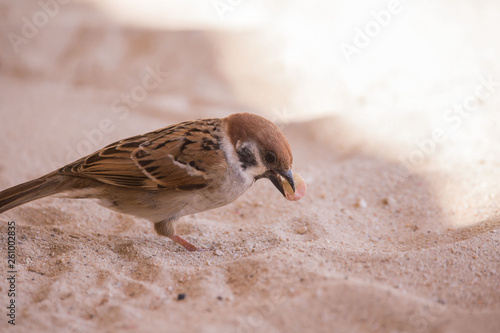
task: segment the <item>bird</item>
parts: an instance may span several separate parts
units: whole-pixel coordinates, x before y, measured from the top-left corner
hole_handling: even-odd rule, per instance
[[[41,177],[4,190],[0,194],[0,214],[17,206],[45,197],[56,194],[75,199],[98,199],[99,204],[115,211],[153,221],[156,233],[169,238],[191,252],[200,249],[182,238],[176,232],[175,226],[180,217],[205,211],[229,204],[242,195],[255,181],[265,178],[270,180],[286,199],[293,201],[300,199],[305,193],[305,183],[302,179],[297,190],[292,171],[292,150],[286,138],[277,125],[263,117],[252,113],[235,113],[223,118],[209,118],[183,122],[147,133],[120,140]]]

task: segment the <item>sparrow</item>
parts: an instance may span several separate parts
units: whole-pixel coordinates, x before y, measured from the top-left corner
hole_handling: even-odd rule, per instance
[[[292,168],[293,157],[289,143],[279,128],[269,120],[251,113],[237,113],[224,118],[216,118],[187,121],[151,132],[118,141],[46,175],[0,192],[0,213],[34,200],[56,194],[63,194],[67,197],[76,199],[89,198],[98,199],[98,204],[118,212],[131,215],[152,221],[156,232],[171,239],[190,251],[196,251],[196,247],[176,234],[175,225],[180,217],[227,205],[243,194],[257,180],[267,177],[288,200],[299,200],[305,193],[305,183],[302,179],[297,191]]]

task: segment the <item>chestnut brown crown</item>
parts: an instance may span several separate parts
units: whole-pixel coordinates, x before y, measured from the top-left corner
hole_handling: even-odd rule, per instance
[[[293,159],[292,152],[289,144],[286,138],[280,129],[272,122],[258,115],[249,113],[237,113],[231,115],[224,119],[227,124],[227,133],[233,145],[236,146],[238,142],[247,142],[254,141],[262,149],[261,153],[265,158],[266,154],[270,153],[275,155],[276,159],[274,163],[276,169],[284,170],[288,170],[292,167]]]

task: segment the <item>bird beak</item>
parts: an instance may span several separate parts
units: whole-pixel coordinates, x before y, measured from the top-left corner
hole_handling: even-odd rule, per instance
[[[285,190],[283,186],[284,181],[285,181],[290,185],[294,192],[295,192],[295,186],[293,176],[291,169],[290,169],[286,171],[268,171],[265,175],[265,177],[269,179],[282,194],[282,195],[286,197],[285,192]]]

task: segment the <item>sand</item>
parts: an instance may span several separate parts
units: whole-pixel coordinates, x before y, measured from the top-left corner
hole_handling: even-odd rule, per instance
[[[200,12],[211,12],[215,19],[206,20],[177,3],[156,28],[130,20],[132,4],[124,1],[125,18],[116,16],[112,1],[84,1],[61,5],[54,17],[15,51],[5,34],[12,32],[22,35],[23,16],[30,18],[41,10],[38,3],[0,1],[1,24],[0,85],[0,190],[35,178],[118,139],[156,129],[184,120],[222,116],[241,111],[256,112],[277,122],[291,142],[295,169],[308,183],[308,194],[298,202],[287,202],[269,181],[261,180],[230,206],[183,218],[178,227],[179,234],[207,251],[190,253],[168,239],[157,236],[150,222],[112,212],[89,200],[45,198],[0,214],[1,281],[0,286],[0,331],[39,332],[500,332],[500,218],[498,181],[500,174],[498,119],[500,89],[481,105],[481,112],[472,115],[422,163],[411,165],[402,161],[401,156],[408,158],[420,141],[430,137],[444,108],[467,97],[481,81],[466,70],[453,77],[444,63],[441,74],[422,86],[405,72],[374,75],[373,83],[354,90],[343,70],[343,58],[333,65],[280,58],[275,49],[291,49],[286,43],[275,43],[265,31],[249,31],[260,21],[252,20],[250,4],[243,3],[230,21],[219,20],[212,8],[201,7]],[[16,326],[8,324],[7,242],[9,221],[16,222]],[[472,22],[471,40],[479,36],[488,22],[474,5],[464,3],[449,16],[453,22]],[[489,40],[489,51],[471,58],[480,60],[484,77],[500,78],[495,56],[499,41],[485,37],[476,41],[478,48]],[[336,74],[318,80],[315,66],[325,65]],[[278,1],[272,7],[277,18],[288,6]],[[364,56],[371,59],[377,51],[376,46]],[[425,3],[411,13],[425,13]],[[245,24],[237,27],[238,14]],[[442,9],[451,3],[441,0]]]

